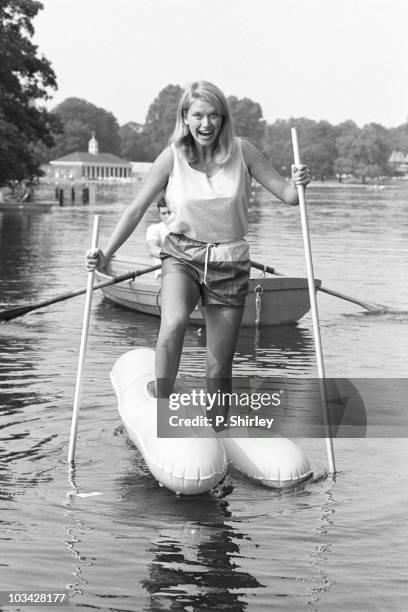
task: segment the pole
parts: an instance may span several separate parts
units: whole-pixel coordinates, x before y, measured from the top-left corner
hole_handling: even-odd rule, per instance
[[[335,463],[332,436],[331,436],[325,375],[321,342],[320,329],[317,305],[310,239],[306,208],[305,185],[297,185],[299,201],[302,230],[307,272],[308,283],[313,325],[314,340],[317,363],[320,392],[321,395],[327,454],[330,474],[335,474]],[[301,165],[297,127],[293,127],[291,130],[295,166]]]
[[[80,400],[82,385],[82,378],[85,362],[88,335],[93,292],[94,275],[94,271],[89,271],[88,276],[87,287],[83,320],[80,348],[78,365],[76,383],[73,411],[68,456],[68,462],[73,463],[75,451],[79,416]],[[94,215],[94,221],[92,239],[92,249],[96,249],[98,244],[100,215]]]

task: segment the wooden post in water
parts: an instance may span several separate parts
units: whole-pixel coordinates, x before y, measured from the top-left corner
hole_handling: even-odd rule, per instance
[[[82,190],[82,204],[89,204],[89,186],[87,185],[85,185]]]

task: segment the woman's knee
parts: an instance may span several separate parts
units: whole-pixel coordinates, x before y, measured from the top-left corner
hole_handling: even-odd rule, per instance
[[[207,378],[216,379],[222,379],[231,377],[232,369],[233,355],[225,355],[221,358],[218,357],[208,352],[206,362],[206,374]]]
[[[171,316],[166,317],[162,316],[160,328],[159,337],[161,340],[180,337],[183,337],[185,331],[188,323],[188,314],[184,315],[181,313],[176,313]]]

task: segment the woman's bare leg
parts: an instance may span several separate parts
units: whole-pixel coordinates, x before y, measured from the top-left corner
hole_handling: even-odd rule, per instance
[[[207,342],[206,368],[207,386],[207,393],[231,393],[232,381],[232,364],[242,319],[244,308],[234,308],[215,305],[211,305],[204,308],[206,318],[207,330],[206,334]],[[225,417],[228,411],[228,406],[219,405],[213,415],[221,415]]]
[[[200,296],[199,287],[187,273],[173,271],[167,274],[162,279],[162,286],[161,293],[162,299],[161,322],[156,351],[156,363],[157,397],[169,397],[173,390],[174,382],[177,376],[185,332],[191,312],[195,307]]]

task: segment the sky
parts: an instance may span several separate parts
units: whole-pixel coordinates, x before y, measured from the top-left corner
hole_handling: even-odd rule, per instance
[[[203,79],[214,82],[228,95],[250,98],[261,105],[264,117],[268,122],[302,116],[317,120],[324,119],[336,124],[350,118],[361,126],[374,121],[388,127],[400,125],[408,120],[408,0],[41,0],[44,8],[34,20],[35,33],[34,42],[50,61],[57,77],[58,89],[49,104],[50,108],[72,96],[82,98],[113,113],[121,125],[129,121],[144,123],[149,105],[163,88],[170,83],[185,86],[193,81]]]

